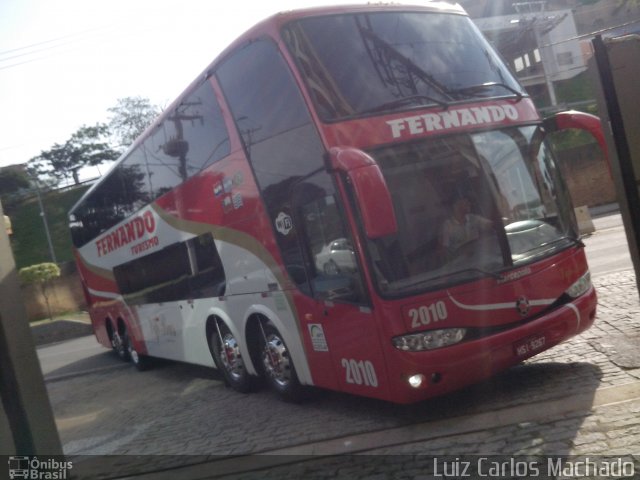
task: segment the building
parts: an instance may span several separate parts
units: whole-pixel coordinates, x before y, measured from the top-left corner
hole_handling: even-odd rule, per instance
[[[556,110],[563,101],[556,93],[556,83],[572,79],[586,71],[591,54],[591,38],[598,33],[611,36],[640,32],[640,2],[635,0],[460,0],[461,5],[466,9],[479,27],[501,53],[542,110]],[[593,98],[584,98],[585,103]]]
[[[632,33],[640,33],[640,0],[458,0],[483,32],[501,53],[532,97],[543,114],[568,108],[591,109],[595,114],[595,93],[586,72],[592,55],[591,40],[594,35],[615,36]],[[597,205],[616,201],[616,193],[600,150],[589,145],[575,145],[562,150],[560,157],[560,165],[570,190],[574,205]]]

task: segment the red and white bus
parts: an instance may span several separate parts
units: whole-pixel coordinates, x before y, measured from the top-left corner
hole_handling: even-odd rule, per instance
[[[475,383],[582,332],[595,321],[596,300],[570,200],[547,140],[548,130],[577,126],[598,133],[598,119],[575,112],[543,122],[526,92],[461,8],[442,1],[422,6],[376,5],[314,9],[277,14],[254,27],[227,48],[129,149],[118,162],[70,211],[70,224],[77,260],[97,339],[142,369],[153,356],[219,368],[228,385],[241,392],[253,390],[262,379],[285,398],[294,399],[309,385],[402,403],[414,402]]]

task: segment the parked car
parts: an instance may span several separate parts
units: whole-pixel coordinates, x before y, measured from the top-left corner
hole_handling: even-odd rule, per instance
[[[323,246],[319,253],[315,255],[315,259],[316,267],[327,275],[336,275],[343,272],[352,272],[356,270],[356,262],[354,250],[349,240],[345,238],[338,238]]]

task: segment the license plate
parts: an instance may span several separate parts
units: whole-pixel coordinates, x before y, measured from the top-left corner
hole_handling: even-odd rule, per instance
[[[547,342],[545,334],[537,334],[515,343],[514,346],[515,354],[519,357],[523,357],[532,355],[543,350]]]

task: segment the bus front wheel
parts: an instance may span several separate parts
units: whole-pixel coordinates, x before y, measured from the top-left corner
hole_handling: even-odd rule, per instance
[[[271,388],[282,398],[287,401],[298,402],[306,397],[306,390],[299,382],[290,353],[281,335],[275,327],[269,323],[260,324],[261,330],[260,353],[260,357],[266,380]]]

